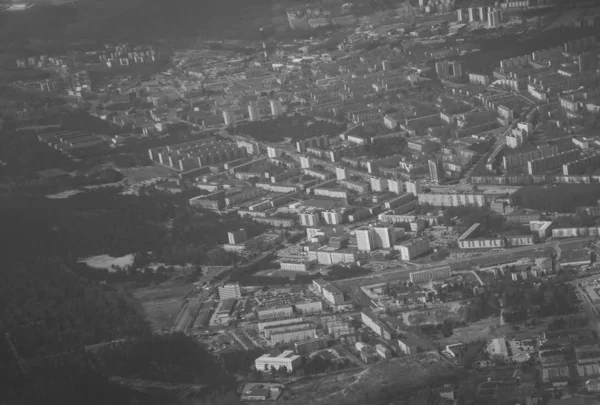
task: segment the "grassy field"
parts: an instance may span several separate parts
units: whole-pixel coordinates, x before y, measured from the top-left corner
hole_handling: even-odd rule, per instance
[[[500,325],[499,317],[492,317],[474,323],[465,327],[455,328],[452,336],[436,341],[437,344],[441,346],[458,343],[465,343],[478,340],[489,340],[497,337],[501,337],[514,330],[510,324]]]
[[[412,311],[412,312],[403,314],[405,321],[408,325],[427,324],[434,324],[441,323],[446,319],[450,319],[461,322],[462,318],[459,314],[459,310],[463,307],[459,302],[450,302],[429,310],[424,310]]]
[[[176,173],[176,170],[160,165],[155,165],[151,166],[141,167],[137,168],[123,169],[118,170],[131,182],[141,182],[146,181],[157,178],[164,178],[169,177]]]
[[[366,392],[376,393],[386,388],[391,392],[400,394],[406,391],[426,384],[435,379],[446,377],[453,373],[453,368],[436,353],[424,353],[416,356],[397,358],[372,365],[366,369],[314,378],[292,384],[289,388],[289,398],[283,402],[287,405],[297,405],[314,404],[333,405],[352,404],[363,399]]]
[[[171,327],[184,303],[184,298],[193,288],[193,284],[189,283],[172,282],[168,282],[158,286],[141,288],[137,289],[132,292],[134,296],[141,304],[146,314],[147,318],[152,325],[154,330],[158,331],[162,329]]]

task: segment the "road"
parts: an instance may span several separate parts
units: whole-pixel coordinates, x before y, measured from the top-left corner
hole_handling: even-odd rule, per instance
[[[409,268],[399,267],[387,269],[373,274],[338,281],[336,284],[343,285],[361,286],[409,279],[409,273],[416,271],[421,271],[438,269],[450,266],[453,271],[471,271],[473,265],[483,267],[494,266],[515,261],[522,258],[533,256],[547,256],[547,252],[549,248],[560,253],[561,246],[575,243],[579,243],[594,239],[589,237],[583,237],[581,238],[575,238],[562,241],[553,241],[542,244],[517,248],[496,252],[485,253],[479,256],[433,264],[421,265],[415,268]],[[355,299],[363,298],[356,295],[361,293],[359,289],[353,292]]]
[[[588,317],[591,326],[596,333],[600,336],[600,316],[596,308],[591,299],[583,287],[579,287],[575,284],[581,283],[583,279],[579,279],[570,283],[576,288],[578,288],[583,299],[582,305]],[[596,279],[600,276],[596,275],[586,279]]]

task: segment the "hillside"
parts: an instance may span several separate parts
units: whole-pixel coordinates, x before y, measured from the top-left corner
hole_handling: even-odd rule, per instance
[[[20,13],[0,13],[0,43],[24,43],[32,39],[42,39],[46,41],[81,41],[87,39],[110,42],[123,40],[128,41],[151,41],[158,38],[196,36],[224,39],[258,39],[260,26],[271,26],[273,22],[273,0],[254,0],[250,2],[241,0],[202,1],[196,0],[109,0],[102,2],[94,0],[81,0],[77,2],[58,6],[41,5]]]

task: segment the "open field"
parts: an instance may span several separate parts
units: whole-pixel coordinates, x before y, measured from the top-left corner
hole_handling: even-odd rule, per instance
[[[436,341],[439,346],[444,346],[457,343],[465,343],[477,340],[489,340],[497,337],[501,337],[514,330],[510,324],[500,325],[500,321],[499,317],[491,317],[479,321],[465,327],[455,328],[452,336]]]
[[[112,265],[123,269],[124,268],[132,265],[134,259],[133,254],[129,254],[121,257],[114,258],[106,254],[82,259],[78,261],[85,263],[89,266],[98,269],[102,269],[113,270]]]
[[[189,283],[185,284],[177,284],[169,282],[158,286],[140,288],[133,291],[133,295],[141,304],[146,314],[148,320],[156,331],[171,327],[184,303],[185,296],[193,289],[193,284]]]
[[[449,302],[451,303],[446,303],[434,308],[423,310],[412,311],[403,313],[404,320],[407,325],[430,324],[435,324],[444,322],[444,320],[449,319],[460,321],[463,319],[459,312],[462,307],[461,302]]]
[[[157,178],[163,178],[170,177],[177,172],[173,169],[160,165],[154,165],[145,167],[126,169],[120,169],[119,171],[131,182],[141,182],[151,180]]]
[[[411,389],[427,384],[432,380],[452,375],[453,367],[445,361],[436,353],[430,352],[408,357],[398,358],[374,364],[363,370],[358,370],[305,380],[291,385],[289,394],[291,398],[282,402],[288,405],[325,404],[329,405],[363,403],[367,392],[376,393],[386,388],[391,393],[401,394]]]

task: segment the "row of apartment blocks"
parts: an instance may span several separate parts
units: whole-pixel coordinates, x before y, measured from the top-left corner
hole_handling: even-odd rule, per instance
[[[504,236],[493,238],[473,238],[476,236],[477,232],[481,230],[481,223],[475,223],[457,239],[459,248],[464,249],[500,248],[503,248],[507,246],[526,246],[535,244],[533,235]]]
[[[466,9],[460,9],[456,10],[457,14],[457,21],[460,22],[465,21],[468,15],[468,21],[472,23],[473,22],[477,21],[486,23],[489,28],[496,27],[502,22],[503,13],[502,15],[502,9],[498,9],[490,7],[481,6],[479,7],[470,7]]]
[[[38,135],[38,140],[45,143],[54,148],[64,153],[68,153],[69,151],[106,144],[106,141],[100,136],[84,131],[62,131],[58,132],[42,133]]]
[[[600,236],[600,227],[578,227],[576,228],[560,228],[552,229],[552,236],[561,238],[564,237],[570,237],[593,236]]]
[[[429,204],[436,207],[453,207],[471,205],[482,207],[486,206],[493,200],[494,196],[481,193],[422,193],[417,196],[419,204]]]
[[[600,175],[569,175],[565,176],[539,175],[506,175],[504,176],[475,176],[471,177],[471,184],[512,185],[556,184],[596,184],[600,183]]]
[[[231,161],[247,157],[247,149],[238,147],[235,143],[220,141],[215,141],[213,137],[200,140],[163,147],[149,149],[149,156],[151,160],[171,167],[183,171],[188,171],[205,166],[218,164],[224,162]]]

